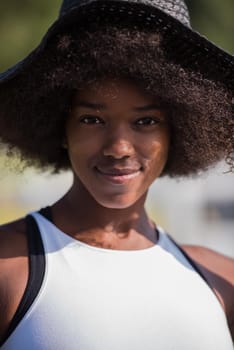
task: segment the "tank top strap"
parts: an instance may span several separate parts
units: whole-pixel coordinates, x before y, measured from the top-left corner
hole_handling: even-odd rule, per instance
[[[39,210],[39,214],[40,214],[44,217],[49,221],[53,223],[53,219],[51,207],[50,206],[46,206],[48,207],[45,207]]]
[[[196,263],[188,254],[171,236],[168,233],[166,234],[168,238],[177,248],[188,262],[192,267],[200,276],[208,286],[212,290],[216,297],[218,297],[217,296],[209,282],[201,270]]]

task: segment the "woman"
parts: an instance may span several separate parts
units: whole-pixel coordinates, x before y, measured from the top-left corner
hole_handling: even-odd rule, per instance
[[[154,223],[148,217],[144,207],[148,189],[154,180],[161,176],[190,176],[205,170],[223,157],[233,170],[233,118],[231,106],[233,81],[233,58],[191,30],[187,10],[183,1],[124,2],[104,1],[81,3],[77,1],[64,1],[59,19],[48,32],[39,48],[17,66],[0,76],[0,137],[11,150],[18,150],[26,164],[33,164],[42,169],[49,167],[55,172],[70,168],[74,175],[73,185],[66,195],[52,206],[2,227],[0,250],[1,261],[0,288],[0,331],[3,350],[16,349],[80,349],[84,350],[115,349],[232,349],[231,333],[233,329],[233,260],[205,248],[186,246],[180,247]]]

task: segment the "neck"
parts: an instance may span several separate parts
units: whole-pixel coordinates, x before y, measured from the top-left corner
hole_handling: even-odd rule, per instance
[[[98,240],[100,244],[95,245],[104,246],[100,242],[109,242],[108,246],[114,246],[109,243],[115,241],[115,247],[121,238],[121,246],[124,240],[129,245],[143,247],[147,246],[146,242],[156,243],[155,227],[147,215],[144,206],[146,195],[142,196],[138,201],[131,206],[123,209],[113,209],[104,207],[97,202],[82,185],[73,184],[69,192],[58,202],[52,207],[54,222],[61,230],[78,239],[83,239],[85,242]]]

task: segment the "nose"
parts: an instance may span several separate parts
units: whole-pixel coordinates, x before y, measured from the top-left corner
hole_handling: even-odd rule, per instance
[[[134,147],[132,142],[130,133],[122,128],[120,128],[112,131],[108,130],[108,135],[106,135],[105,142],[103,149],[103,152],[104,156],[110,156],[116,159],[120,159],[124,158],[129,157],[134,154]]]

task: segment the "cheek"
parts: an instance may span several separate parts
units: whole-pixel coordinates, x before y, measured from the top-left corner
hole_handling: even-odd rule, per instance
[[[166,136],[168,135],[163,135],[158,138],[149,144],[147,148],[146,146],[146,150],[145,155],[147,160],[146,163],[146,167],[147,165],[149,171],[157,176],[161,173],[167,161],[169,148],[169,137]]]
[[[79,128],[73,123],[72,123],[67,127],[67,131],[66,138],[67,136],[68,153],[69,155],[71,160],[75,161],[80,159],[84,159],[91,156],[92,155],[96,155],[99,150],[101,144],[101,140],[100,139],[99,134],[93,132],[89,130],[84,131],[80,128]]]

